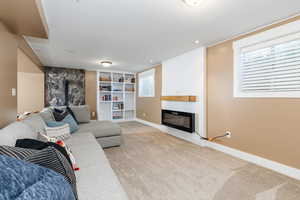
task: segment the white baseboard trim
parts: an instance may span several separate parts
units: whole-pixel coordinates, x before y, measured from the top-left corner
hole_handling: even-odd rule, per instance
[[[211,148],[216,150],[227,154],[232,156],[255,164],[262,167],[266,168],[295,179],[300,180],[300,169],[294,168],[274,161],[263,158],[258,156],[235,149],[216,143],[203,140],[201,140],[199,136],[195,134],[192,134],[188,136],[175,129],[170,128],[163,125],[157,124],[140,119],[136,118],[136,121],[151,126],[160,130],[163,132],[167,133],[174,136],[201,146]]]
[[[137,118],[136,117],[136,121],[137,121],[146,125],[151,126],[160,130],[163,132],[168,134],[179,138],[187,141],[204,147],[205,143],[203,140],[201,140],[200,136],[194,133],[189,133],[172,128],[159,124],[154,123]]]
[[[158,129],[162,131],[165,131],[162,126],[162,125],[151,122],[138,118],[136,118],[135,121],[139,122],[144,124]]]
[[[238,158],[263,167],[277,172],[295,179],[300,180],[300,170],[280,163],[255,155],[237,150],[217,143],[206,141],[206,146],[210,148],[214,149]]]

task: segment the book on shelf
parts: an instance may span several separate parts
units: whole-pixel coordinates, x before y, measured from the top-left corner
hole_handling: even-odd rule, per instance
[[[112,87],[110,86],[105,85],[101,85],[100,87],[100,91],[106,91],[107,92],[111,91]]]
[[[102,97],[102,101],[111,101],[111,95],[103,95]]]

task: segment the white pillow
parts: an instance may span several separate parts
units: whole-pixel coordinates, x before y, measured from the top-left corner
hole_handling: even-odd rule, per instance
[[[31,115],[23,120],[24,123],[31,127],[34,132],[38,135],[38,133],[44,133],[45,131],[46,124],[45,123],[42,117],[38,114],[35,114]]]
[[[0,145],[10,146],[14,147],[16,142],[16,138],[11,134],[4,134],[6,133],[0,130]]]
[[[0,132],[0,144],[3,145],[11,146],[15,146],[16,140],[19,139],[23,139],[27,138],[32,139],[37,139],[38,135],[26,124],[22,122],[14,122],[3,128]]]
[[[46,125],[46,130],[45,135],[49,137],[58,139],[59,140],[63,140],[67,139],[71,136],[70,131],[69,124],[65,124],[57,127],[47,127]]]

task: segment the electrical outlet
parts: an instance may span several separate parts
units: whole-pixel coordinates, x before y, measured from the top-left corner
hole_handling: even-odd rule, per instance
[[[11,94],[12,96],[16,96],[17,94],[16,88],[12,88],[11,90]]]
[[[227,138],[231,138],[232,134],[230,131],[226,131],[225,133]]]
[[[146,117],[146,113],[143,113],[143,117]]]

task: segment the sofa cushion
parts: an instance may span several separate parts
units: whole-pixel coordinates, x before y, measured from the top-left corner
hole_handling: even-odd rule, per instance
[[[79,125],[79,130],[77,131],[78,133],[85,132],[89,132],[93,133],[96,138],[102,137],[106,137],[111,136],[121,135],[121,129],[119,125],[110,121],[90,121],[90,123],[82,124]]]
[[[123,140],[122,136],[120,134],[119,136],[115,136],[105,137],[97,138],[97,142],[100,144],[103,149],[106,148],[114,147],[119,146],[122,144]]]
[[[36,134],[41,133],[45,133],[45,129],[46,125],[42,117],[38,114],[34,114],[30,116],[23,120],[23,122],[29,126]]]
[[[79,123],[89,123],[91,119],[91,117],[90,110],[88,105],[84,105],[80,106],[70,106],[70,109],[73,111],[73,115],[74,113],[76,119],[78,122]]]
[[[17,139],[22,139],[26,138],[35,139],[38,137],[37,133],[36,133],[26,124],[22,122],[14,122],[12,123],[0,130],[0,145],[14,146],[16,142]]]
[[[53,114],[52,115],[52,110],[49,108],[45,108],[44,110],[39,113],[41,117],[42,117],[44,121],[53,121],[55,120]]]
[[[109,162],[106,157],[104,152],[100,146],[97,142],[94,136],[90,133],[85,133],[81,134],[73,134],[71,138],[65,142],[70,146],[79,166],[80,166],[80,170],[76,173],[78,198],[81,200],[129,200],[121,185],[119,181],[111,167]]]

